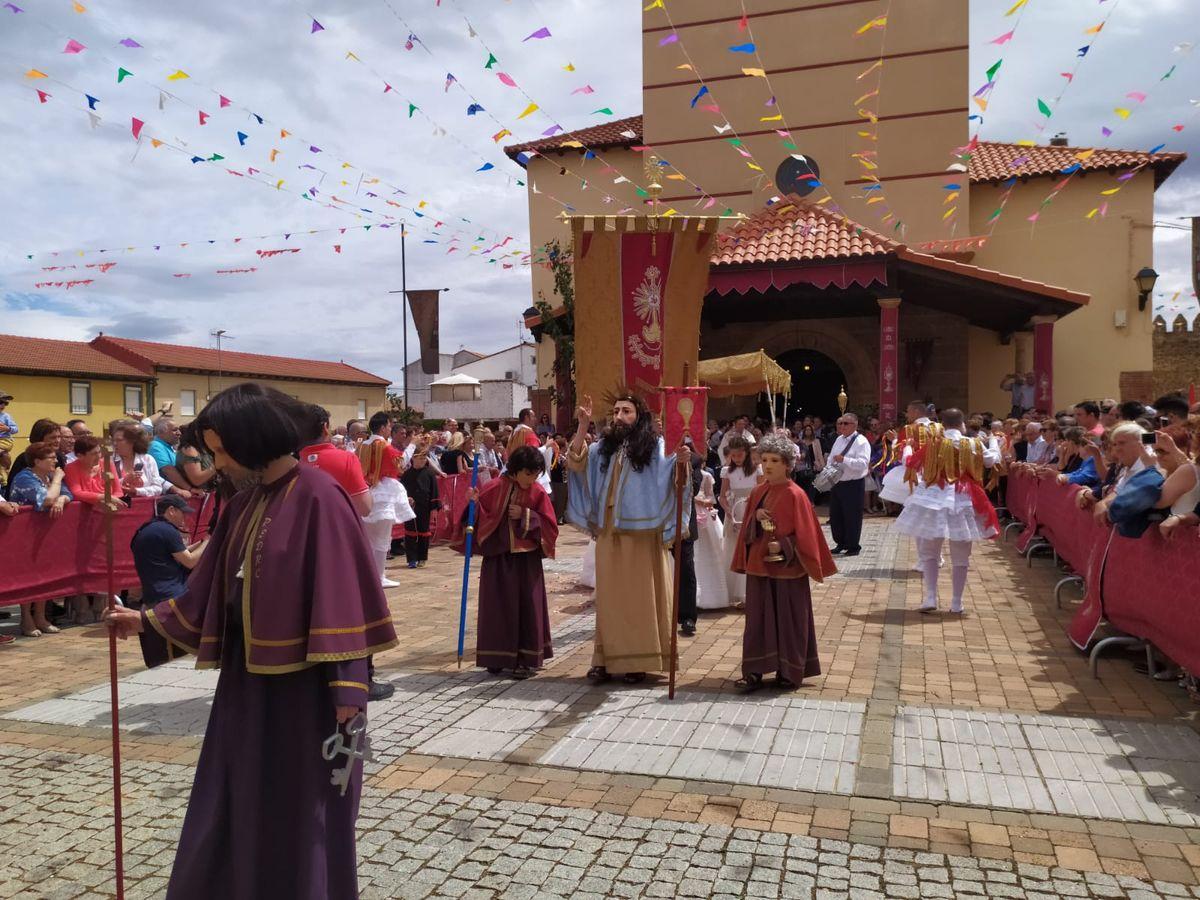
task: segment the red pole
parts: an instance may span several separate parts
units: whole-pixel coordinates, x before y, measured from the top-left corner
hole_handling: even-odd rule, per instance
[[[124,900],[121,777],[116,632],[109,628],[109,661],[113,772],[115,862],[116,900]],[[114,540],[113,520],[115,513],[111,506],[113,498],[112,465],[112,451],[107,444],[103,446],[102,463],[105,505],[105,521],[107,592],[106,605],[109,610],[116,608],[115,593]]]

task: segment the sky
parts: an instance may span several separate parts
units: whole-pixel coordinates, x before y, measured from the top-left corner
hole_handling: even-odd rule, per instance
[[[530,303],[529,273],[518,255],[530,249],[523,171],[499,149],[554,127],[579,128],[640,111],[640,2],[572,0],[257,0],[253,3],[148,4],[122,0],[20,0],[0,7],[0,128],[6,171],[0,231],[0,332],[87,341],[98,333],[212,347],[212,331],[225,328],[228,349],[345,361],[399,382],[402,372],[401,313],[400,218],[407,221],[408,288],[449,288],[442,301],[441,349],[500,350],[522,338],[521,313]],[[1200,43],[1200,24],[1180,0],[1031,0],[1012,17],[1003,16],[1016,0],[971,0],[972,91],[995,59],[1005,58],[980,130],[982,139],[1009,140],[1066,132],[1073,144],[1200,152],[1200,53],[1176,49],[1181,42]],[[1188,266],[1190,232],[1163,227],[1154,234],[1159,303],[1194,304]],[[1156,221],[1185,226],[1179,217],[1200,213],[1200,162],[1192,158],[1157,193]],[[1059,102],[1055,102],[1079,46],[1093,43]],[[1038,97],[1054,106],[1048,122],[1036,111]],[[1016,35],[1003,46],[988,43],[1016,25]],[[1083,35],[1110,14],[1100,35]],[[1125,121],[1113,115],[1116,106],[1132,110]],[[90,285],[44,285],[91,278]]]

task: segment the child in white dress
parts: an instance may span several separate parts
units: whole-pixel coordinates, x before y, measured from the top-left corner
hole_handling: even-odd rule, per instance
[[[706,470],[702,475],[701,488],[695,499],[698,537],[695,553],[695,565],[697,584],[697,606],[701,609],[724,609],[730,604],[725,575],[726,570],[722,526],[717,515],[713,475]]]
[[[762,475],[761,469],[752,461],[750,444],[741,437],[735,436],[727,444],[727,465],[722,468],[721,507],[725,512],[723,542],[723,560],[729,603],[736,608],[742,608],[745,602],[746,588],[746,576],[730,571],[734,551],[741,527],[747,500]]]

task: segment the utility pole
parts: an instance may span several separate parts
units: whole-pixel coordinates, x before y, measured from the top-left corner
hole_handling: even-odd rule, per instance
[[[222,345],[222,339],[235,339],[234,336],[228,335],[226,329],[218,329],[210,332],[210,336],[215,337],[217,342],[217,370],[218,392],[223,389]]]
[[[393,291],[388,293],[400,293],[402,297],[402,323],[403,345],[403,373],[404,379],[403,390],[404,404],[407,411],[409,407],[409,386],[407,332],[407,305],[406,282],[406,221],[401,221],[401,229],[402,287],[399,292]]]

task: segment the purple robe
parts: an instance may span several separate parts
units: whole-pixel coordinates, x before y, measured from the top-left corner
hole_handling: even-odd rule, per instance
[[[197,667],[221,670],[168,890],[168,900],[357,897],[355,833],[362,774],[359,763],[344,797],[329,780],[346,759],[323,760],[320,744],[336,730],[335,706],[366,707],[367,655],[397,644],[361,523],[346,494],[329,475],[317,469],[297,466],[275,482],[241,492],[229,503],[184,593],[143,612],[142,650],[149,666],[198,649]]]
[[[541,486],[536,484],[523,492],[512,478],[505,476],[486,485],[479,496],[476,552],[483,557],[480,579],[476,666],[490,669],[539,668],[553,655],[548,606],[542,563],[543,555],[553,555],[557,536],[557,523],[550,498]],[[524,516],[514,521],[507,517],[510,502],[524,507]]]

